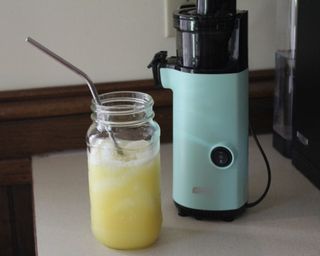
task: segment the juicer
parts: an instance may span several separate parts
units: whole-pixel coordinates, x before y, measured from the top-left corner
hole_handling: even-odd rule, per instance
[[[236,11],[236,0],[198,0],[196,6],[180,9],[174,12],[173,16],[176,35],[177,56],[167,58],[167,52],[163,51],[156,53],[150,65],[152,69],[156,85],[173,90],[173,200],[178,209],[179,216],[192,216],[199,219],[208,218],[217,218],[225,220],[232,220],[245,210],[247,202],[248,172],[248,51],[248,11]]]

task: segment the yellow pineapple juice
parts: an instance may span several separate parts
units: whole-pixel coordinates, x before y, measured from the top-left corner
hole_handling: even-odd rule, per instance
[[[97,142],[93,145],[88,153],[89,182],[89,186],[91,209],[91,220],[92,230],[97,240],[109,247],[119,249],[132,249],[145,247],[155,242],[159,234],[162,221],[160,193],[160,160],[159,147],[153,147],[147,146],[145,141],[137,141],[129,143],[122,143],[121,146],[124,152],[123,156],[117,153],[111,141],[105,139]]]

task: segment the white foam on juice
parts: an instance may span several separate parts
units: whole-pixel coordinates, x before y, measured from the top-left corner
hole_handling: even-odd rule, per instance
[[[157,153],[159,149],[154,147],[144,140],[134,141],[130,141],[118,140],[119,145],[125,154],[121,155],[117,151],[113,143],[110,139],[104,139],[98,138],[91,142],[90,152],[88,152],[89,160],[89,165],[97,165],[102,166],[107,165],[109,169],[110,167],[119,168],[128,167],[132,167],[144,164],[149,161],[153,160]]]

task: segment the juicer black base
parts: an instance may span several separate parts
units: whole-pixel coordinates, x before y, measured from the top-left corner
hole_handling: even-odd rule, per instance
[[[241,207],[233,210],[219,211],[201,210],[185,207],[179,204],[174,201],[176,207],[177,207],[178,211],[178,215],[184,217],[188,216],[193,217],[198,220],[221,220],[229,222],[240,216],[245,210],[246,208],[246,204]]]

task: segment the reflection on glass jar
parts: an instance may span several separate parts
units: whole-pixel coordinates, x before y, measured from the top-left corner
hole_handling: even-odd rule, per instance
[[[92,118],[93,122],[87,133],[88,164],[89,172],[89,189],[90,195],[92,231],[97,239],[108,247],[119,249],[130,249],[146,247],[154,242],[158,237],[160,231],[162,220],[160,192],[160,129],[157,123],[153,120],[154,115],[153,108],[153,99],[148,94],[137,92],[111,92],[100,96],[102,105],[92,104]],[[114,137],[121,150],[117,150],[108,132],[107,127],[111,129]]]

